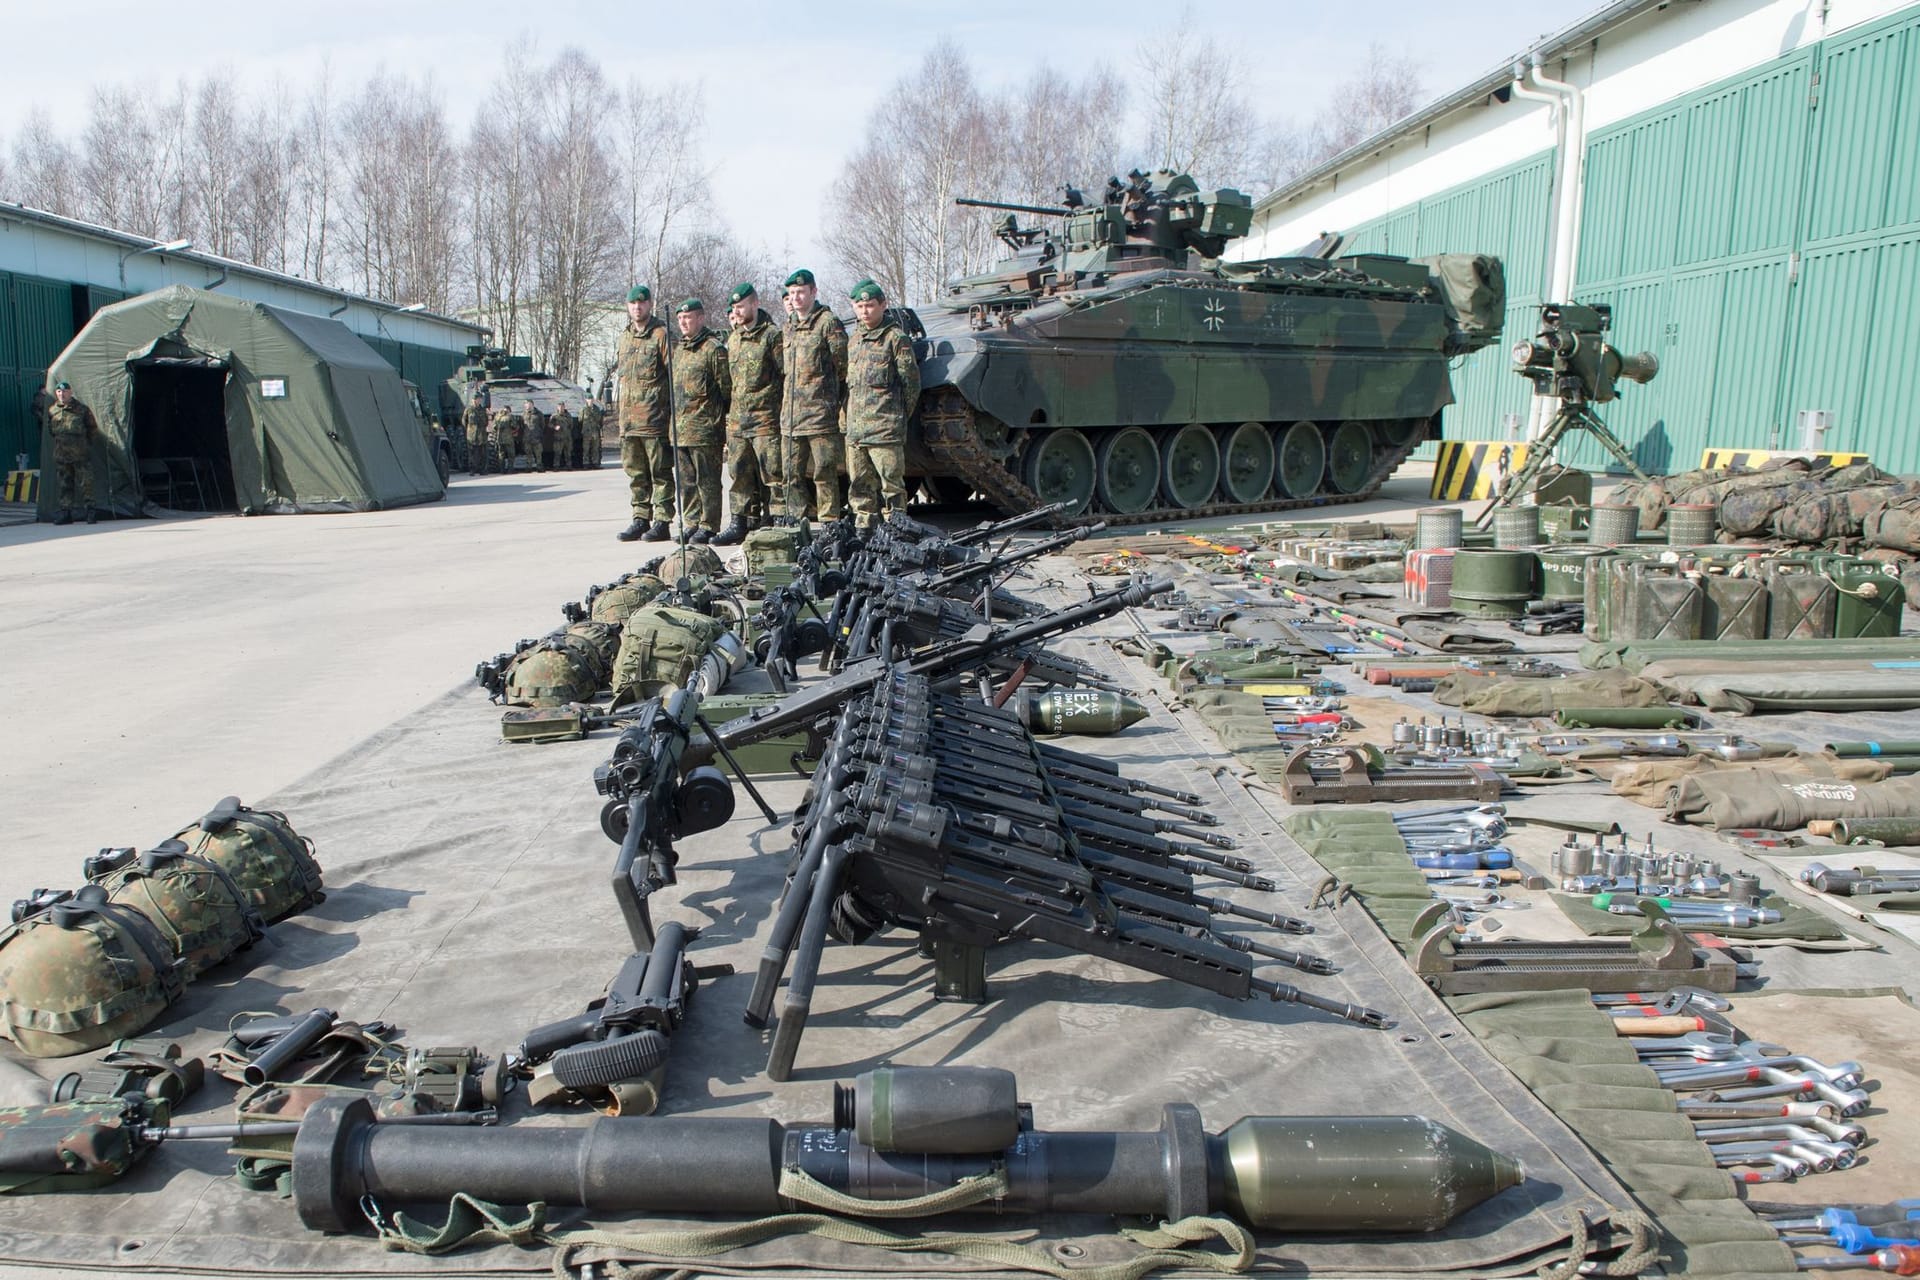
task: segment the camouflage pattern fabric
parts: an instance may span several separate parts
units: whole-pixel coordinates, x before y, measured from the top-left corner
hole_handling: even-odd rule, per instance
[[[102,1048],[118,1038],[139,1034],[179,995],[184,982],[164,938],[154,924],[132,908],[109,901],[101,887],[89,885],[67,902],[21,920],[0,936],[0,1014],[6,1033],[24,1053],[37,1057],[60,1057]]]
[[[211,833],[196,824],[184,828],[172,837],[185,843],[192,854],[221,868],[246,894],[250,906],[269,924],[324,900],[322,872],[311,842],[296,832],[284,813],[251,809],[240,805],[232,820]]]
[[[530,403],[523,412],[523,419],[525,424],[524,445],[531,469],[537,471],[551,470],[552,432],[548,416]]]
[[[1910,554],[1920,554],[1920,496],[1896,501],[1865,516],[1862,521],[1863,540],[1871,547]]]
[[[623,332],[616,352],[616,369],[619,380],[619,427],[622,437],[666,437],[671,425],[670,374],[670,342],[666,326],[656,317],[650,315],[644,325],[636,328],[630,321]]]
[[[848,346],[847,375],[846,437],[849,445],[905,445],[907,425],[920,396],[921,380],[911,340],[892,320],[883,320],[878,326],[861,326]]]
[[[575,469],[579,453],[579,423],[564,404],[559,406],[549,420],[551,443],[552,465],[558,469]]]
[[[94,502],[93,470],[91,460],[91,443],[98,430],[97,422],[90,408],[76,398],[63,405],[53,401],[46,408],[47,429],[50,436],[55,488],[55,507],[90,509]]]
[[[847,376],[848,344],[844,322],[827,307],[818,303],[805,317],[788,316],[782,335],[782,361],[783,383],[780,411],[783,435],[798,438],[839,435]]]
[[[477,401],[469,403],[463,414],[463,423],[467,439],[469,464],[471,474],[482,474],[490,470],[488,462],[489,425],[485,408]]]
[[[731,397],[727,417],[728,435],[766,436],[778,435],[784,375],[782,365],[783,335],[763,308],[752,324],[733,327],[727,339]]]
[[[504,676],[503,700],[506,705],[520,707],[553,707],[590,699],[602,685],[592,669],[598,657],[581,646],[570,646],[552,637],[518,653]]]
[[[680,481],[685,508],[681,514],[685,528],[717,531],[721,526],[722,503],[721,469],[723,464],[722,448],[717,444],[683,447],[677,450],[680,472]]]
[[[602,464],[604,445],[603,412],[598,401],[590,401],[583,411],[580,421],[581,448],[580,465],[585,468],[599,468]]]
[[[842,438],[836,434],[787,437],[783,439],[782,467],[787,497],[787,515],[794,518],[834,520],[844,514],[839,481],[844,465]]]
[[[610,685],[616,698],[627,692],[642,698],[654,696],[666,689],[684,684],[706,653],[726,630],[723,623],[694,611],[667,606],[651,605],[631,613],[623,625],[621,643]]]
[[[150,1147],[139,1139],[123,1102],[69,1102],[0,1108],[0,1194],[27,1194],[85,1190],[107,1185],[125,1173]],[[170,1107],[162,1100],[147,1105],[144,1120],[163,1127],[170,1121]]]
[[[179,857],[162,857],[156,849],[98,880],[111,899],[140,913],[159,928],[187,978],[192,979],[257,940],[262,934],[259,919],[243,890],[217,865],[189,854]]]
[[[698,579],[722,576],[725,571],[724,561],[711,547],[696,545],[689,545],[669,553],[659,561],[654,571],[663,582],[670,585],[678,583],[682,579]]]
[[[727,441],[725,454],[732,513],[734,517],[757,522],[766,516],[768,486],[762,483],[758,451],[755,446],[759,438],[730,433]]]
[[[635,520],[671,522],[675,514],[675,486],[669,460],[670,447],[663,436],[624,434],[621,438],[621,462],[629,482],[631,511]]]
[[[640,574],[621,581],[596,594],[591,602],[590,615],[592,620],[619,626],[635,610],[649,603],[659,595],[666,585],[660,578],[650,574]]]
[[[673,441],[680,449],[722,446],[731,397],[731,382],[726,344],[713,330],[703,327],[674,348],[672,360],[673,403]]]
[[[494,441],[494,457],[500,471],[507,472],[514,470],[517,450],[517,438],[520,425],[518,418],[503,406],[494,410],[492,416],[492,426]]]
[[[1856,539],[1861,536],[1863,523],[1868,516],[1894,502],[1920,494],[1920,482],[1864,486],[1835,493],[1817,487],[1808,492],[1796,489],[1793,498],[1774,513],[1771,523],[1773,535],[1786,540],[1811,545]]]
[[[851,506],[855,517],[864,521],[906,510],[905,474],[905,446],[901,443],[865,444],[850,441],[847,448]]]

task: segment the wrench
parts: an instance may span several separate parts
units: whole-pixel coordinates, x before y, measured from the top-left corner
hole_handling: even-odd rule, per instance
[[[1641,993],[1597,994],[1592,997],[1594,1004],[1599,1007],[1618,1008],[1626,1007],[1654,1009],[1663,1014],[1683,1013],[1689,1005],[1715,1012],[1726,1012],[1732,1008],[1731,1002],[1721,995],[1693,986],[1677,986],[1664,993]]]

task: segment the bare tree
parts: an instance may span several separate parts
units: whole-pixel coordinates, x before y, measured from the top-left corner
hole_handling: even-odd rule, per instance
[[[510,45],[501,74],[470,135],[465,163],[472,212],[470,219],[475,302],[492,323],[498,344],[515,351],[533,335],[534,325],[523,325],[521,303],[529,296],[535,281],[536,155],[541,127],[538,76],[524,50]]]
[[[29,114],[13,143],[9,188],[10,196],[23,204],[66,216],[84,216],[80,191],[79,158],[74,148],[56,133],[46,112],[37,108]]]
[[[579,367],[589,304],[612,291],[621,243],[621,228],[608,183],[609,155],[602,128],[602,103],[608,91],[598,64],[576,47],[563,50],[543,77],[547,110],[537,176],[537,264],[544,322],[542,364],[555,370],[574,371]]]
[[[284,86],[277,85],[262,105],[248,117],[238,140],[237,183],[231,197],[233,256],[284,272],[295,261],[292,242],[295,204],[296,176],[290,159],[299,142],[289,121],[290,110]]]
[[[1315,163],[1351,148],[1408,115],[1420,104],[1422,89],[1418,65],[1410,56],[1391,54],[1383,44],[1370,43],[1362,66],[1335,88],[1315,116],[1310,135],[1311,161]]]
[[[625,208],[623,212],[627,230],[626,271],[629,282],[659,281],[666,266],[669,246],[687,214],[703,205],[708,195],[708,175],[702,150],[705,115],[702,87],[671,82],[655,93],[637,79],[629,82],[622,96],[622,133],[619,158],[624,172]]]
[[[1252,158],[1249,122],[1257,118],[1252,108],[1245,57],[1235,48],[1199,33],[1191,5],[1184,8],[1176,25],[1144,42],[1137,51],[1137,62],[1147,89],[1144,105],[1147,134],[1146,152],[1152,165],[1192,174],[1204,186],[1234,185],[1245,180]]]
[[[235,256],[237,233],[237,204],[241,196],[242,149],[239,111],[227,72],[217,71],[203,78],[193,96],[185,184],[193,191],[195,225],[179,229],[191,233],[197,247],[222,256]]]
[[[455,208],[447,179],[457,171],[457,154],[433,88],[382,72],[374,75],[346,111],[343,122],[344,175],[341,226],[360,290],[376,296],[444,311],[451,303],[451,273],[456,254]]]
[[[194,189],[185,179],[188,162],[188,90],[182,81],[170,95],[141,92],[122,86],[95,90],[81,145],[80,184],[85,215],[98,222],[154,238],[180,235],[194,226]]]

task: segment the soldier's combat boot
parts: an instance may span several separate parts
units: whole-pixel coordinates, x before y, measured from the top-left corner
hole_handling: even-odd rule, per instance
[[[693,545],[708,545],[714,541],[714,532],[703,528],[697,528],[688,536],[687,541]]]
[[[619,541],[628,542],[639,540],[647,530],[647,523],[637,516],[628,526],[616,535]]]
[[[644,535],[644,541],[655,542],[670,540],[671,535],[667,521],[662,520],[654,520]]]
[[[737,514],[724,529],[712,536],[711,541],[713,545],[731,546],[740,543],[752,526],[752,522]]]
[[[72,513],[70,509],[63,508],[52,521],[52,524],[57,526],[70,524],[72,521]]]

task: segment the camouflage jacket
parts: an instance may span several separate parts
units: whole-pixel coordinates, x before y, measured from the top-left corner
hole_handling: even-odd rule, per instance
[[[764,309],[759,311],[753,324],[734,327],[727,341],[732,396],[727,421],[728,433],[759,437],[774,435],[779,429],[782,386],[783,336]]]
[[[637,329],[630,322],[620,337],[615,363],[619,380],[619,421],[622,436],[664,437],[670,428],[672,403],[670,397],[671,346],[666,326],[656,317],[650,316],[645,325]]]
[[[63,405],[56,401],[48,405],[46,411],[49,434],[57,441],[64,440],[82,441],[98,431],[97,422],[90,408],[76,398]]]
[[[477,402],[470,402],[464,412],[463,423],[470,436],[484,433],[488,422],[488,416],[484,406]]]
[[[549,417],[530,402],[520,415],[524,423],[529,437],[537,439],[544,437],[549,428]]]
[[[493,409],[491,417],[491,422],[494,432],[498,435],[511,436],[517,434],[523,425],[517,416],[508,408],[504,406]]]
[[[672,358],[674,425],[674,443],[682,448],[718,445],[724,442],[724,426],[731,396],[728,354],[725,342],[712,329],[704,328],[675,347]]]
[[[598,438],[602,430],[603,420],[603,412],[597,402],[589,402],[584,408],[580,419],[583,435],[592,438]]]
[[[905,444],[907,424],[920,396],[921,381],[912,342],[896,324],[887,320],[872,328],[859,327],[848,347],[846,432],[849,443],[861,445]]]
[[[781,405],[783,434],[798,437],[837,435],[841,431],[840,412],[844,403],[847,374],[848,342],[844,322],[827,307],[818,303],[805,318],[788,316],[783,332],[783,391]]]
[[[561,404],[550,418],[549,422],[557,438],[564,439],[570,438],[578,429],[578,423],[566,406]]]

